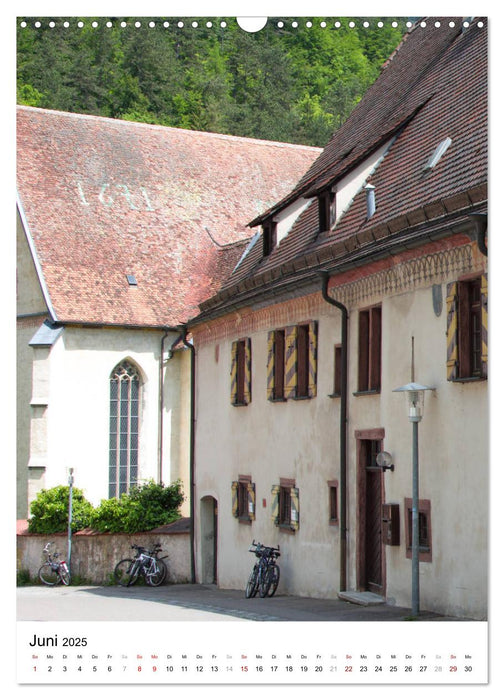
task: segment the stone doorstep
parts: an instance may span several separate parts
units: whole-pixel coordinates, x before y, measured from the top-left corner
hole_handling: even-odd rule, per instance
[[[343,591],[338,594],[339,598],[348,602],[364,606],[385,604],[386,600],[383,596],[367,591]]]

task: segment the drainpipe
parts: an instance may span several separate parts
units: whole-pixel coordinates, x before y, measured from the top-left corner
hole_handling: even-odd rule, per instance
[[[324,270],[321,274],[322,280],[322,296],[326,302],[338,308],[342,313],[341,324],[341,362],[342,366],[340,418],[340,591],[347,591],[347,426],[348,418],[347,414],[348,374],[348,310],[343,304],[330,297],[328,293],[329,273]]]
[[[183,344],[190,350],[191,356],[191,363],[190,380],[191,384],[190,393],[190,540],[191,562],[191,582],[196,584],[195,565],[195,546],[194,535],[195,505],[194,501],[195,497],[195,348],[187,339],[187,326],[181,326]]]
[[[158,421],[159,426],[158,429],[158,484],[162,484],[163,480],[162,469],[163,452],[164,408],[163,374],[164,346],[165,341],[168,336],[168,331],[166,330],[161,340],[159,367],[159,393],[158,402],[159,406]]]

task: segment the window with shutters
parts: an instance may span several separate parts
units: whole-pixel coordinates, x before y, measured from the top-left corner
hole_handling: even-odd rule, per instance
[[[487,310],[488,296],[487,275],[476,278],[454,282],[447,285],[447,377],[449,381],[467,381],[487,378],[488,349],[487,344]]]
[[[235,406],[247,406],[251,401],[251,338],[238,340],[233,342],[231,350],[231,403]]]
[[[357,393],[378,393],[381,388],[381,307],[377,306],[359,312],[358,365],[358,389]]]
[[[129,492],[130,488],[137,484],[138,477],[139,453],[140,388],[140,375],[138,370],[132,363],[125,361],[115,367],[110,376],[109,439],[109,498],[118,498],[123,494]]]
[[[240,522],[251,523],[255,518],[255,485],[249,475],[239,475],[238,480],[232,483],[232,509],[233,517],[237,518]]]
[[[432,562],[432,542],[431,519],[431,504],[430,500],[424,499],[420,499],[418,503],[419,552],[419,561]],[[406,558],[412,558],[412,499],[407,498],[405,501]]]
[[[272,401],[284,401],[288,399],[301,399],[312,398],[316,396],[317,373],[317,331],[318,325],[315,320],[307,323],[275,330],[270,332],[268,336],[268,352],[267,391],[268,399]]]
[[[299,490],[295,485],[295,481],[291,479],[285,479],[283,477],[278,485],[273,486],[272,491],[272,520],[275,525],[281,529],[290,532],[296,532],[299,528]]]

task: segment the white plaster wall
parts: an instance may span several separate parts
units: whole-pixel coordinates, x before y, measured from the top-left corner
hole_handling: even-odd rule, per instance
[[[339,479],[339,399],[329,398],[333,380],[333,347],[340,342],[340,312],[321,301],[318,311],[310,316],[319,320],[318,387],[316,399],[271,404],[266,397],[267,330],[307,319],[305,314],[279,322],[272,309],[271,323],[261,320],[247,333],[236,320],[236,331],[213,341],[199,341],[195,330],[197,353],[196,501],[210,494],[218,500],[218,583],[223,588],[243,588],[255,558],[247,551],[252,539],[282,547],[280,591],[318,597],[336,596],[339,590],[339,528],[328,524],[328,479]],[[488,425],[487,381],[462,384],[447,382],[445,369],[446,287],[443,282],[443,307],[440,317],[434,314],[431,285],[387,298],[382,302],[382,390],[377,396],[354,396],[357,386],[357,311],[381,300],[369,297],[350,307],[348,470],[348,589],[356,588],[357,530],[356,430],[385,429],[384,448],[394,456],[395,472],[386,472],[384,502],[400,503],[401,543],[398,547],[386,546],[386,594],[390,601],[408,607],[411,602],[411,560],[405,556],[404,499],[411,497],[411,425],[407,418],[403,396],[392,391],[411,379],[411,336],[415,337],[415,380],[437,387],[426,396],[425,416],[420,425],[420,498],[431,500],[433,561],[420,563],[421,608],[455,615],[482,618],[486,617],[487,593]],[[232,407],[229,396],[231,340],[247,335],[252,339],[252,403],[246,407]],[[270,520],[271,488],[282,477],[295,479],[300,492],[300,530],[295,534],[281,533]],[[249,474],[256,485],[256,520],[250,525],[241,524],[231,515],[231,482],[241,474]],[[200,524],[196,521],[197,561],[201,562]]]
[[[139,450],[139,480],[158,479],[159,389],[159,359],[161,332],[67,328],[50,350],[35,348],[34,382],[33,393],[43,392],[47,398],[47,426],[46,445],[40,444],[37,449],[46,451],[46,470],[44,482],[46,488],[68,483],[68,467],[74,467],[74,486],[84,489],[85,496],[95,505],[108,496],[109,377],[115,366],[126,358],[138,365],[142,377],[140,441]],[[162,480],[167,485],[179,477],[187,479],[188,465],[180,463],[180,457],[185,455],[181,444],[188,442],[188,419],[180,414],[185,409],[180,400],[182,358],[177,354],[165,365],[164,392],[165,407]],[[37,354],[43,353],[48,355],[43,372],[37,372]],[[32,432],[36,430],[36,424],[32,422]]]

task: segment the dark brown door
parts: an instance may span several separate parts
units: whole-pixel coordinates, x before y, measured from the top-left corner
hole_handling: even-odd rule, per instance
[[[361,503],[360,514],[361,523],[360,574],[360,588],[382,595],[384,591],[384,581],[382,539],[382,519],[381,514],[383,498],[382,492],[383,486],[383,472],[376,464],[376,456],[381,448],[380,440],[366,439],[360,441],[360,474]]]
[[[365,516],[366,520],[365,527],[365,577],[366,589],[373,592],[381,593],[383,589],[382,562],[381,504],[382,506],[381,487],[382,470],[378,468],[372,468],[366,467],[366,511]]]

